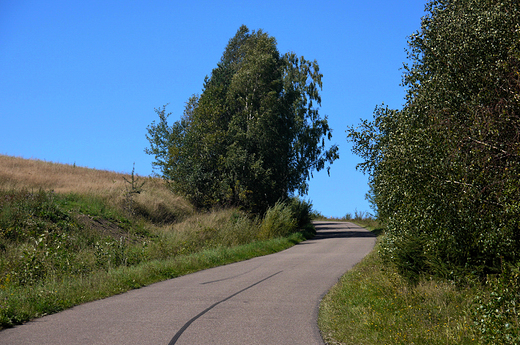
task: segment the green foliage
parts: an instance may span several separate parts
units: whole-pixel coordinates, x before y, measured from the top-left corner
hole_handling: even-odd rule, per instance
[[[373,121],[363,121],[358,128],[349,128],[348,137],[354,144],[354,152],[364,159],[359,168],[370,175],[370,199],[375,204],[379,218],[387,225],[386,234],[379,251],[387,263],[409,282],[419,285],[424,277],[447,279],[460,285],[473,279],[487,280],[473,307],[475,325],[483,343],[504,344],[518,344],[518,271],[510,272],[503,267],[517,266],[520,259],[520,116],[520,8],[516,1],[477,0],[429,1],[420,31],[410,36],[409,63],[405,68],[403,83],[407,90],[406,103],[402,110],[391,110],[384,106],[376,107]]]
[[[420,31],[410,36],[409,63],[405,67],[403,83],[407,91],[405,107],[399,111],[382,106],[376,108],[373,121],[363,121],[358,128],[351,128],[347,135],[354,144],[354,152],[364,159],[359,168],[370,175],[371,199],[376,205],[379,217],[386,223],[388,236],[384,245],[385,255],[413,280],[421,273],[434,274],[456,280],[462,274],[475,274],[482,277],[489,273],[499,273],[504,262],[516,263],[520,258],[520,191],[518,177],[520,173],[520,76],[518,72],[520,65],[520,10],[516,1],[474,0],[443,1],[429,1]]]
[[[269,238],[284,237],[299,230],[297,221],[293,215],[291,208],[284,203],[278,201],[274,206],[268,209],[260,227],[259,234],[259,238]]]
[[[93,216],[101,212],[108,217],[107,207],[94,203],[86,208],[85,200],[92,200],[87,198],[82,201],[80,197],[72,194],[65,196],[41,190],[36,193],[23,190],[19,191],[0,191],[2,216],[0,218],[0,241],[2,248],[2,255],[0,259],[0,280],[11,286],[33,286],[51,277],[58,279],[71,275],[81,275],[92,271],[104,265],[96,265],[88,254],[89,248],[93,249],[94,244],[102,235],[93,231],[87,231],[84,225],[79,222],[72,209],[76,207],[90,211]]]
[[[70,218],[68,214],[58,207],[55,201],[55,196],[53,192],[46,192],[40,189],[38,192],[24,190],[20,191],[0,191],[0,240],[26,240],[30,238],[40,236],[48,227],[55,228],[60,227],[66,229],[70,227]]]
[[[296,197],[292,197],[287,201],[287,205],[291,212],[292,216],[296,221],[298,228],[302,228],[311,222],[313,213],[312,208],[312,204],[309,202],[300,199]]]
[[[100,241],[96,241],[94,247],[94,254],[96,258],[96,262],[97,268],[108,270],[108,269],[127,265],[128,257],[127,255],[128,247],[124,237],[120,237],[119,240],[115,240],[112,238],[106,238]]]
[[[150,218],[124,217],[127,209],[110,207],[102,197],[90,195],[72,194],[61,195],[41,190],[37,192],[1,190],[0,198],[0,328],[10,326],[90,300],[104,297],[164,279],[206,268],[281,250],[302,240],[312,233],[305,224],[308,231],[294,234],[297,214],[293,214],[294,210],[299,210],[298,216],[305,218],[304,210],[310,208],[310,204],[295,199],[287,206],[272,211],[265,218],[255,217],[237,209],[216,210],[184,217],[182,222],[165,224],[161,221],[156,224],[151,222],[158,214]],[[261,242],[259,228],[269,229],[271,233],[264,232]],[[283,235],[291,235],[285,238],[278,238]]]
[[[489,344],[520,344],[520,271],[519,267],[505,270],[499,277],[488,277],[486,283],[486,289],[484,289],[473,299],[476,306],[474,313],[474,320],[475,326],[483,342]]]
[[[452,282],[440,279],[423,279],[412,285],[398,273],[394,266],[387,266],[377,253],[378,248],[367,256],[362,261],[347,272],[321,301],[318,321],[322,335],[327,344],[468,344],[479,344],[478,331],[473,326],[471,316],[472,303],[478,289],[474,287],[459,288]]]
[[[147,138],[151,146],[144,151],[156,157],[153,165],[170,184],[173,190],[186,196],[198,207],[209,208],[217,205],[226,206],[239,206],[260,215],[277,202],[296,191],[304,195],[308,188],[307,182],[313,170],[319,171],[339,157],[335,145],[326,150],[324,138],[331,139],[331,132],[326,117],[322,118],[317,110],[322,101],[318,91],[322,86],[318,63],[299,58],[293,52],[281,56],[277,49],[275,39],[260,30],[251,32],[243,25],[228,44],[220,61],[205,82],[201,96],[192,96],[187,103],[183,117],[171,126],[167,123],[168,115],[164,107],[156,110],[160,120],[149,125]]]

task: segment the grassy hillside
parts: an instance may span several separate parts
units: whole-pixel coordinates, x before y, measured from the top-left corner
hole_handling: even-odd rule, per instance
[[[51,191],[62,195],[71,194],[86,196],[103,201],[108,206],[116,208],[124,208],[128,202],[128,192],[132,185],[124,180],[131,181],[131,175],[107,171],[54,163],[37,160],[32,160],[0,155],[0,189],[4,191],[14,190]],[[161,179],[153,178],[143,178],[139,180],[145,183],[140,194],[133,194],[133,198],[135,210],[155,218],[160,218],[167,222],[175,218],[180,218],[188,216],[194,212],[192,206],[182,198],[171,193]]]
[[[297,210],[310,211],[305,204],[294,200],[289,204],[279,204],[269,210],[264,219],[248,215],[236,209],[216,210],[209,212],[198,212],[184,199],[173,194],[162,180],[34,160],[0,156],[0,327],[6,327],[83,303],[205,268],[279,251],[304,239],[304,234],[298,231]]]

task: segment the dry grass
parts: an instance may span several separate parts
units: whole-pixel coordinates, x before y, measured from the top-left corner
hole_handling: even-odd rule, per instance
[[[124,179],[130,180],[132,175],[110,171],[93,169],[71,165],[43,161],[39,160],[0,155],[0,189],[7,190],[18,190],[22,189],[35,190],[51,190],[61,194],[74,193],[84,195],[91,195],[102,198],[110,204],[117,207],[124,203],[129,185]],[[166,214],[174,214],[178,217],[194,213],[193,207],[181,197],[174,195],[160,178],[138,177],[142,181],[146,181],[142,193],[132,195],[133,200],[140,211],[155,215]]]
[[[0,188],[5,189],[38,189],[53,190],[58,193],[68,193],[72,192],[81,194],[117,191],[122,191],[125,187],[125,183],[122,177],[128,178],[129,174],[123,174],[109,171],[92,169],[70,165],[23,158],[0,155]]]

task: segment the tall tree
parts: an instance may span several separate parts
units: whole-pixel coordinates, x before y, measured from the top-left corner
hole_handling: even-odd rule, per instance
[[[374,114],[374,122],[364,121],[360,127],[349,129],[349,137],[354,143],[354,150],[366,160],[360,167],[370,174],[374,197],[380,214],[389,223],[388,253],[401,264],[403,269],[420,270],[434,269],[452,273],[454,267],[469,267],[482,274],[498,270],[503,262],[514,262],[520,259],[520,113],[520,8],[515,0],[440,0],[429,2],[419,31],[409,38],[409,64],[405,65],[404,82],[407,92],[405,107],[400,112],[381,107]]]
[[[185,195],[199,207],[209,207],[215,205],[230,205],[241,206],[254,212],[262,212],[279,200],[295,192],[306,194],[308,187],[308,181],[313,170],[319,171],[338,158],[338,146],[325,147],[325,138],[331,140],[331,131],[326,118],[319,115],[321,80],[322,76],[316,61],[308,61],[291,53],[281,56],[276,45],[276,40],[260,30],[251,32],[243,25],[230,40],[218,65],[205,80],[202,95],[190,98],[182,119],[169,127],[164,109],[155,111],[159,114],[159,123],[153,122],[148,128],[148,139],[151,146],[144,151],[156,157],[154,165],[169,182],[174,190]]]

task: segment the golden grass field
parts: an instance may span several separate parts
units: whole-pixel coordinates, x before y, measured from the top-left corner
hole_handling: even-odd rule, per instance
[[[13,189],[26,188],[30,189],[41,188],[48,190],[53,190],[58,193],[67,193],[71,192],[80,193],[116,191],[124,190],[125,183],[122,177],[130,178],[130,174],[124,174],[110,171],[93,169],[58,163],[56,163],[33,159],[27,159],[3,155],[0,155],[0,187],[4,189]]]
[[[114,206],[120,205],[123,201],[131,184],[125,180],[131,181],[131,175],[117,172],[80,167],[73,165],[49,162],[35,159],[28,159],[4,155],[0,155],[0,189],[7,190],[13,189],[17,190],[21,189],[53,191],[62,194],[70,193],[85,194],[101,197]],[[137,176],[140,182],[145,182],[141,193],[133,195],[134,202],[148,209],[155,214],[161,209],[168,210],[175,214],[189,215],[193,213],[193,207],[183,198],[173,194],[162,179],[158,178]]]

